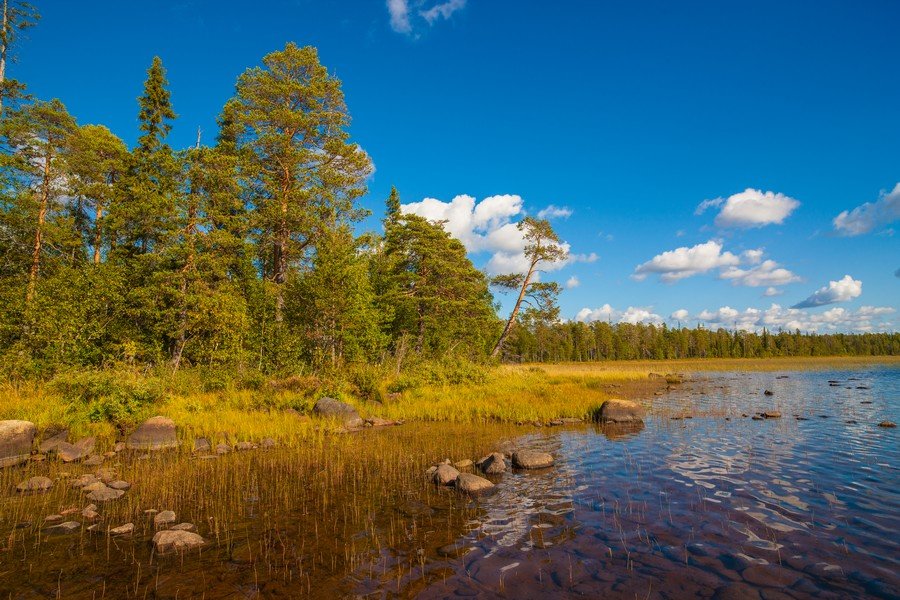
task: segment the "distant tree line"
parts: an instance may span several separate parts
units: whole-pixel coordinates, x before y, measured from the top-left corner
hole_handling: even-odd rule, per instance
[[[664,325],[597,322],[587,323],[581,322],[553,323],[534,322],[518,330],[518,334],[507,348],[507,360],[528,362],[587,361],[613,360],[705,358],[753,358],[857,355],[861,356],[900,355],[900,333],[865,333],[857,334],[835,333],[826,334],[802,333],[798,330],[771,332],[765,329],[758,333],[740,330],[693,328],[670,328]]]
[[[61,101],[34,99],[23,83],[8,77],[7,66],[21,33],[40,17],[29,3],[4,0],[0,40],[0,367],[7,376],[44,376],[66,367],[167,366],[175,371],[187,365],[278,373],[306,369],[336,369],[352,363],[403,365],[433,359],[581,360],[775,354],[884,354],[897,352],[896,335],[848,336],[751,335],[619,325],[559,324],[558,284],[539,280],[540,267],[565,258],[557,237],[548,222],[527,217],[520,223],[529,271],[490,279],[471,263],[462,244],[436,223],[402,211],[397,190],[390,192],[382,232],[358,234],[354,226],[369,213],[358,204],[373,168],[368,155],[348,136],[350,117],[339,82],[319,61],[316,49],[290,43],[238,77],[234,95],[222,108],[215,137],[177,150],[167,140],[177,116],[161,59],[153,58],[138,103],[139,137],[131,149],[104,125],[78,123]],[[490,285],[515,293],[515,307],[508,319],[499,319]]]

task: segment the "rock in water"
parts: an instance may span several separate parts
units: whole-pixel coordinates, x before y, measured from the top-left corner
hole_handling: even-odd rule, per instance
[[[45,438],[39,445],[39,451],[45,454],[56,451],[58,445],[63,442],[67,442],[68,430],[63,430],[53,435]]]
[[[173,448],[177,448],[178,444],[175,424],[171,419],[161,416],[155,416],[142,423],[129,438],[127,444],[128,449],[147,450],[161,450]]]
[[[551,454],[543,452],[528,450],[520,450],[512,454],[512,462],[514,467],[522,469],[537,469],[551,467],[554,463],[554,459]]]
[[[81,524],[75,521],[68,521],[45,528],[43,532],[53,535],[60,535],[72,533],[79,530],[81,528]]]
[[[481,459],[476,464],[485,474],[498,474],[506,471],[506,467],[505,456],[501,453],[495,452]]]
[[[154,525],[158,527],[173,524],[176,520],[176,513],[170,510],[166,510],[158,513],[154,516]]]
[[[197,528],[194,524],[185,522],[175,525],[170,528],[171,531],[183,531],[196,532]]]
[[[881,422],[877,425],[880,427],[889,428],[895,428],[896,426],[897,425],[893,422],[885,420]]]
[[[17,492],[41,492],[49,490],[53,484],[49,478],[41,476],[35,476],[17,485]]]
[[[0,467],[14,466],[27,460],[31,452],[36,430],[35,425],[31,422],[19,420],[2,420],[0,424]]]
[[[470,494],[478,494],[489,490],[494,487],[494,484],[486,479],[473,474],[464,473],[460,473],[455,481],[456,488],[465,493]]]
[[[611,399],[603,402],[596,416],[597,420],[603,423],[626,423],[643,422],[643,410],[637,403],[625,400],[617,399]]]
[[[761,416],[767,419],[781,418],[782,415],[781,415],[780,411],[768,411],[761,413]]]
[[[124,490],[115,489],[104,486],[102,488],[94,490],[87,494],[87,498],[93,501],[102,502],[106,502],[116,500],[120,498],[125,494]]]
[[[473,466],[473,461],[469,459],[463,459],[454,463],[454,468],[461,469],[468,468]]]
[[[192,532],[181,530],[164,530],[156,533],[152,540],[156,552],[163,554],[175,551],[184,551],[200,547],[206,543],[204,539],[199,535]]]
[[[437,468],[433,475],[433,482],[439,485],[448,485],[454,482],[459,475],[459,471],[453,467],[447,464],[440,464]]]
[[[128,523],[121,526],[113,528],[109,530],[109,535],[114,536],[126,536],[131,535],[134,531],[135,527],[133,523]]]
[[[74,444],[70,444],[66,442],[59,442],[56,446],[56,451],[60,459],[64,462],[74,462],[82,460],[90,455],[94,448],[96,439],[93,437],[88,437],[80,440]]]
[[[313,412],[318,415],[324,417],[338,418],[342,421],[345,427],[350,428],[362,427],[365,423],[358,413],[356,409],[350,405],[330,397],[323,397],[317,401],[313,408]]]

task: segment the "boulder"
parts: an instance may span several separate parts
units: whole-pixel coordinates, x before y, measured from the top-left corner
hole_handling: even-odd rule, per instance
[[[442,464],[437,467],[432,477],[435,484],[442,485],[448,485],[454,482],[459,475],[459,471],[453,467],[447,464]]]
[[[14,466],[27,460],[31,452],[36,430],[35,425],[29,421],[15,420],[2,420],[0,424],[0,467]]]
[[[362,427],[365,423],[358,413],[356,409],[350,405],[330,397],[324,397],[319,399],[313,407],[313,411],[316,415],[324,417],[335,418],[341,420],[345,427],[350,428]]]
[[[134,531],[135,527],[133,523],[128,523],[123,525],[113,528],[109,530],[109,535],[118,537],[131,535]]]
[[[460,473],[455,481],[455,487],[462,492],[469,494],[478,494],[489,490],[494,487],[494,484],[486,479],[473,474],[464,473]]]
[[[17,485],[17,492],[42,492],[47,491],[52,488],[53,482],[49,478],[41,476],[35,476]]]
[[[63,430],[49,437],[45,437],[39,445],[39,452],[46,454],[47,453],[54,452],[60,443],[67,442],[68,430]]]
[[[211,450],[211,444],[207,438],[197,438],[194,443],[193,452],[198,453],[203,452],[207,452]]]
[[[125,494],[124,490],[115,489],[104,486],[103,488],[92,490],[87,496],[88,499],[99,502],[106,502],[116,500],[120,498]]]
[[[520,450],[512,454],[512,463],[515,468],[524,469],[537,469],[551,467],[554,463],[554,459],[551,454],[543,452],[528,450]]]
[[[643,410],[640,405],[634,402],[620,399],[611,399],[603,402],[596,414],[596,419],[602,423],[634,423],[643,421]]]
[[[181,552],[202,546],[207,542],[199,535],[190,531],[176,530],[164,530],[156,533],[152,540],[155,551],[161,554],[172,552]]]
[[[94,448],[95,444],[95,437],[88,437],[80,440],[74,444],[70,444],[66,442],[59,442],[56,447],[56,451],[60,459],[66,463],[79,461],[84,459],[90,455]]]
[[[476,463],[479,469],[488,474],[497,474],[505,472],[507,467],[506,468],[505,455],[499,452],[495,452],[482,458]]]
[[[171,419],[161,416],[154,416],[143,423],[132,433],[127,442],[127,448],[141,450],[160,450],[177,448],[178,444],[175,424]]]
[[[156,527],[160,527],[169,525],[175,522],[177,517],[175,512],[170,510],[166,510],[155,514],[154,519],[154,524]]]

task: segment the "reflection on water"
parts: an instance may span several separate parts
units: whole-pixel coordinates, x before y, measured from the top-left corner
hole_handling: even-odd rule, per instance
[[[541,473],[506,473],[496,495],[479,501],[485,516],[461,541],[476,548],[461,559],[446,561],[454,575],[419,591],[419,597],[490,596],[521,598],[542,596],[626,598],[669,597],[900,597],[900,547],[895,536],[900,529],[900,480],[897,469],[900,444],[895,430],[876,427],[882,419],[899,420],[900,371],[875,367],[866,371],[705,375],[665,397],[657,399],[646,429],[627,431],[590,427],[546,431],[519,439],[518,444],[554,452],[559,466]],[[740,416],[778,409],[784,417],[757,421]],[[828,380],[847,383],[839,386],[829,385]]]

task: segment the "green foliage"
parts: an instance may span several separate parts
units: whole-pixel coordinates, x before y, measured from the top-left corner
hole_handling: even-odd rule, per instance
[[[89,371],[63,372],[50,381],[50,389],[61,395],[72,403],[75,410],[86,410],[87,418],[92,422],[106,421],[119,424],[132,424],[137,420],[145,408],[163,400],[165,396],[164,388],[158,379],[135,376],[131,373],[115,371]]]

